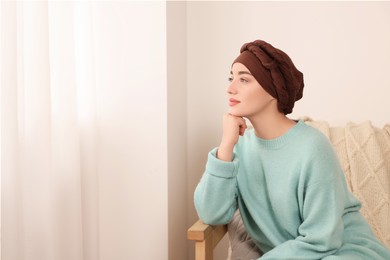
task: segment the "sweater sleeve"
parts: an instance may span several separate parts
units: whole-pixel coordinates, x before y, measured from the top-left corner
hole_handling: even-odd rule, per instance
[[[234,154],[232,162],[226,162],[216,158],[216,153],[218,148],[214,148],[208,155],[208,159],[205,172],[195,190],[194,199],[195,207],[199,217],[204,223],[215,225],[226,224],[232,219],[233,215],[237,208],[237,180],[236,178],[238,170],[239,161],[236,155]]]
[[[295,239],[286,241],[265,254],[261,259],[321,259],[336,252],[341,246],[343,242],[344,227],[343,216],[347,212],[355,210],[360,207],[359,202],[352,197],[348,191],[343,173],[336,157],[332,150],[328,149],[323,149],[311,162],[311,166],[306,169],[307,174],[304,187],[300,192],[302,195],[302,204],[300,207],[300,213],[302,221],[298,229],[298,235]]]

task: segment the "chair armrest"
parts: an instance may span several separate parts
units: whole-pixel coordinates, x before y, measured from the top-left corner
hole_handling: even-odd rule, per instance
[[[200,220],[199,220],[189,228],[187,232],[187,236],[188,240],[195,241],[195,260],[213,260],[213,251],[219,242],[225,235],[227,232],[227,225],[222,225],[214,226],[205,224]]]

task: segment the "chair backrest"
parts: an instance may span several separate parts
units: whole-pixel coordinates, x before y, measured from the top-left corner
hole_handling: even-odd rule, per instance
[[[382,128],[375,127],[368,121],[360,124],[348,123],[343,127],[329,127],[329,124],[323,121],[315,121],[307,120],[306,123],[322,131],[330,140],[338,156],[340,163],[345,175],[349,189],[362,203],[361,212],[368,222],[379,240],[390,249],[390,223],[389,219],[390,215],[390,125],[386,125]]]

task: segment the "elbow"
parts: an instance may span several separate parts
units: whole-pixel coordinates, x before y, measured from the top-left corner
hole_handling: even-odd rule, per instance
[[[205,208],[200,207],[199,205],[195,207],[198,215],[201,221],[206,224],[211,225],[224,225],[229,223],[233,217],[234,212],[231,210],[226,211],[222,210],[212,210]]]
[[[204,192],[203,186],[198,186],[195,191],[194,198],[194,202],[195,208],[200,219],[204,223],[210,225],[223,225],[229,223],[233,217],[236,208],[237,202],[233,196],[231,199],[221,198],[221,196],[217,195],[213,192]]]
[[[229,222],[226,217],[221,217],[210,215],[206,215],[206,214],[204,215],[199,215],[200,220],[204,223],[210,225],[224,225],[228,223],[230,223]]]

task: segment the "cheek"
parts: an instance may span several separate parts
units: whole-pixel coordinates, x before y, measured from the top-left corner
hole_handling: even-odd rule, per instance
[[[268,97],[264,91],[257,89],[256,89],[247,93],[247,100],[252,104],[256,104],[261,103],[269,99],[268,98]]]
[[[270,102],[273,98],[273,97],[263,90],[256,90],[258,91],[253,91],[247,96],[248,106],[252,109],[256,110],[261,109]]]
[[[257,95],[254,94],[254,95],[249,96],[247,100],[247,104],[251,107],[255,107],[258,106],[261,101],[261,98]]]
[[[262,88],[260,86],[260,90],[259,88],[255,93],[252,93],[253,96],[257,96],[256,97],[259,102],[267,102],[273,99],[273,97],[267,92]]]

